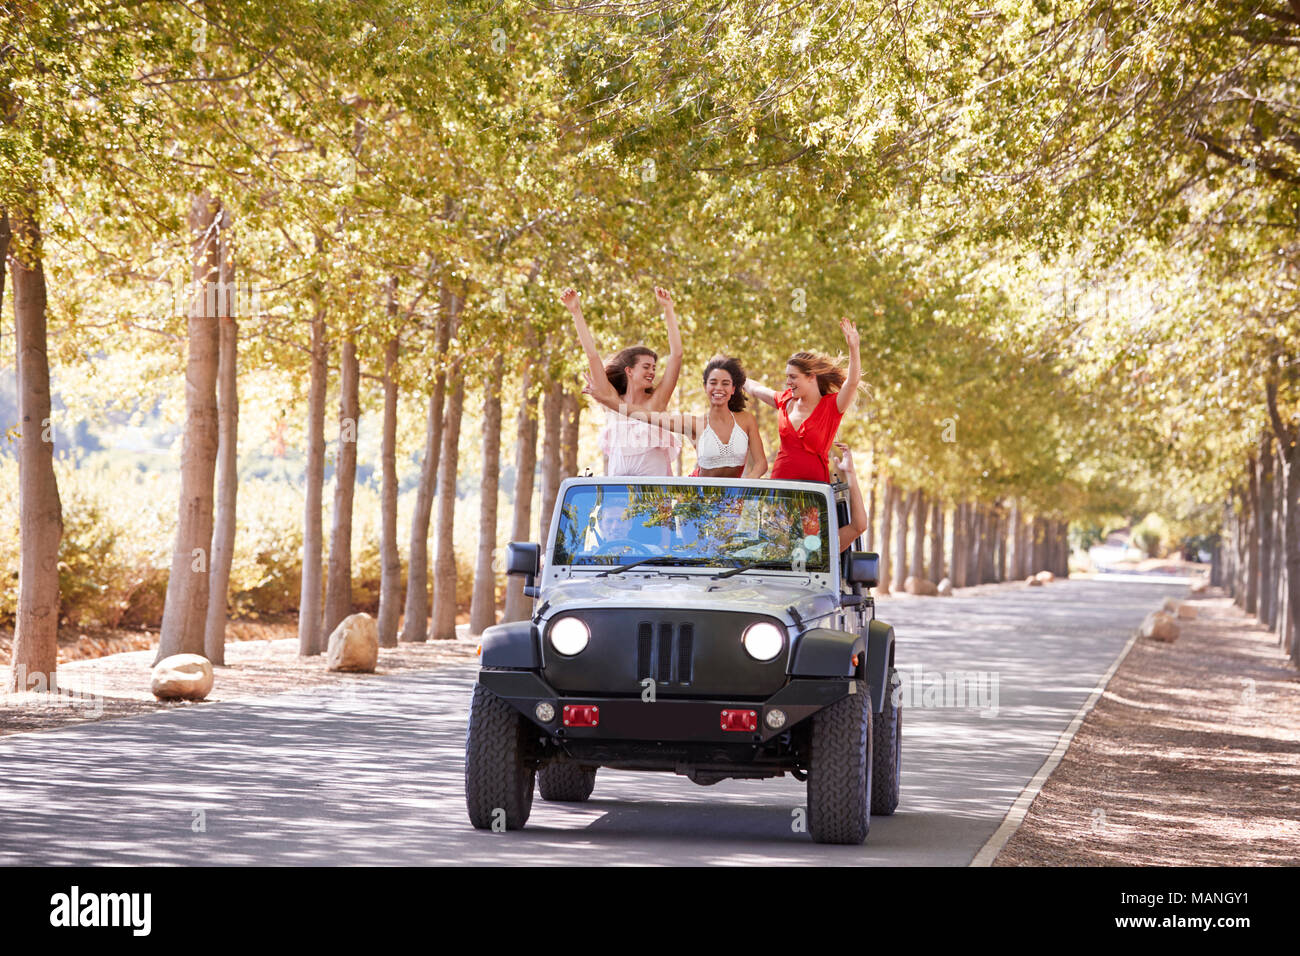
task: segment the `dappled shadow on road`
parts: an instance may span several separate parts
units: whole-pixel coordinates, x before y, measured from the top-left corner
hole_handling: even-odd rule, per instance
[[[790,777],[768,781],[731,781],[703,789],[676,775],[601,771],[593,799],[586,804],[547,804],[538,798],[526,830],[499,834],[471,829],[463,797],[463,751],[467,705],[474,674],[468,666],[371,681],[343,700],[327,687],[0,740],[0,864],[326,864],[749,863],[967,863],[991,833],[1146,611],[1178,589],[1070,582],[1001,596],[882,603],[880,616],[896,626],[900,641],[898,663],[929,671],[984,671],[997,677],[996,707],[944,706],[941,700],[906,708],[903,802],[897,817],[875,819],[866,847],[819,847],[793,828],[795,810],[805,805],[805,787]]]

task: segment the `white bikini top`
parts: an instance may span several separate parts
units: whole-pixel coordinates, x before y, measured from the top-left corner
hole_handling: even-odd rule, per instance
[[[700,469],[708,469],[742,467],[746,466],[748,450],[748,437],[746,432],[738,426],[732,414],[733,428],[728,442],[724,445],[708,423],[706,414],[706,428],[699,438],[697,446],[698,465]]]

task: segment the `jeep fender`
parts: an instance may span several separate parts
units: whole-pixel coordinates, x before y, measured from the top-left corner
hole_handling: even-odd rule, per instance
[[[853,677],[856,672],[852,659],[855,654],[860,655],[864,649],[864,640],[862,636],[829,628],[812,628],[805,631],[795,639],[788,674],[793,677]]]
[[[887,684],[889,667],[893,664],[895,635],[892,626],[874,619],[869,624],[867,639],[867,652],[862,676],[869,683],[874,713],[880,713],[883,709],[884,695],[889,689]]]
[[[530,621],[517,621],[493,625],[485,629],[481,638],[481,666],[488,667],[540,670],[541,666],[539,629]]]

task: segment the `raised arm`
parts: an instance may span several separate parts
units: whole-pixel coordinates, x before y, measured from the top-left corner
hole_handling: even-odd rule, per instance
[[[663,311],[668,334],[669,346],[669,353],[665,362],[664,374],[651,398],[651,407],[657,411],[665,410],[678,382],[683,362],[684,351],[671,294],[668,290],[656,286],[655,295]]]
[[[840,413],[844,415],[852,404],[856,396],[861,377],[860,360],[860,342],[859,335],[853,323],[846,317],[841,319],[841,326],[849,351],[849,367],[847,377],[837,395],[837,406]]]
[[[746,468],[741,477],[746,478],[761,478],[766,474],[768,467],[762,436],[755,417],[751,414],[745,414],[745,427],[748,438],[748,451]]]
[[[662,429],[682,434],[695,441],[697,430],[697,416],[678,412],[648,411],[630,408],[622,398],[615,393],[610,396],[597,393],[591,386],[591,376],[587,373],[587,385],[583,388],[583,392],[611,410],[619,413],[630,419],[651,424]]]
[[[850,497],[850,525],[839,528],[839,548],[841,552],[850,548],[855,540],[867,530],[868,520],[865,506],[857,478],[850,450],[845,443],[836,442],[835,446],[841,453],[841,459],[836,464],[838,471],[849,487]]]
[[[763,402],[771,407],[776,408],[775,400],[776,394],[773,390],[755,382],[751,379],[747,378],[743,385],[744,390],[752,397]]]
[[[589,383],[593,396],[602,398],[610,395],[617,403],[618,394],[606,376],[603,363],[593,337],[582,314],[579,292],[571,288],[566,288],[560,297],[561,301],[570,312],[574,320],[579,338],[589,363]]]

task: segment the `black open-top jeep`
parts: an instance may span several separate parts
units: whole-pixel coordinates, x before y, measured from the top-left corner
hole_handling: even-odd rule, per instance
[[[871,813],[890,815],[898,804],[901,719],[892,691],[895,681],[893,628],[874,619],[874,604],[864,589],[876,585],[877,555],[839,549],[839,528],[849,523],[845,487],[802,481],[614,477],[567,479],[559,490],[544,560],[537,544],[511,543],[508,573],[526,575],[525,593],[539,600],[531,620],[495,625],[483,633],[479,678],[473,692],[466,747],[466,800],[474,827],[517,830],[529,819],[535,781],[547,801],[584,801],[592,794],[598,767],[677,772],[704,786],[729,778],[765,778],[790,773],[807,783],[807,828],[815,842],[859,844],[868,834]]]

